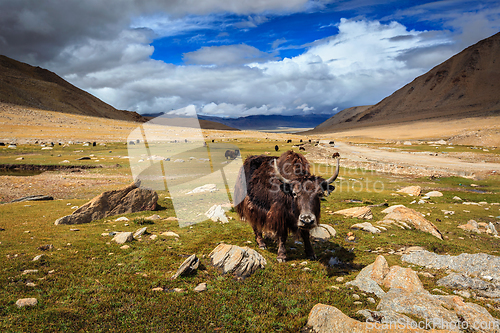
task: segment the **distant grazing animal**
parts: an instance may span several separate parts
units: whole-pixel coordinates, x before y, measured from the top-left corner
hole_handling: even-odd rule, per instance
[[[240,154],[239,150],[235,149],[237,150],[226,150],[225,154],[225,158],[228,159],[236,159],[239,155]]]
[[[300,139],[300,143],[304,142],[302,141],[304,140]]]
[[[289,150],[279,157],[262,155],[250,156],[246,158],[236,181],[234,199],[237,204],[235,208],[242,220],[248,221],[253,228],[257,243],[261,249],[267,248],[262,236],[263,231],[277,238],[278,246],[277,260],[281,262],[286,261],[286,254],[285,243],[290,232],[300,235],[304,242],[305,253],[308,258],[314,259],[315,255],[310,240],[310,230],[318,226],[320,218],[320,200],[326,191],[327,195],[336,188],[331,184],[339,175],[339,163],[338,159],[335,173],[327,180],[321,177],[310,174],[310,164],[304,156]]]
[[[330,145],[334,145],[335,144],[334,141],[330,141],[329,144]]]
[[[305,151],[306,150],[305,147],[301,146],[299,147],[299,151]]]
[[[292,140],[287,140],[287,143],[292,143]]]
[[[275,151],[279,151],[279,146],[277,145],[275,145]]]

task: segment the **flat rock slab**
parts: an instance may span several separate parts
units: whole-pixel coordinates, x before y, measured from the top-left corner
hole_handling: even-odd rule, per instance
[[[44,201],[53,200],[55,199],[51,196],[45,195],[31,195],[33,196],[28,196],[16,199],[11,201],[11,203],[17,202],[34,201]]]
[[[500,257],[482,253],[472,254],[463,253],[457,256],[443,255],[439,255],[435,253],[427,251],[417,251],[402,256],[400,260],[410,263],[428,268],[441,269],[450,269],[456,272],[464,273],[473,276],[479,276],[477,277],[487,276],[491,277],[492,282],[500,282]]]
[[[335,237],[336,233],[335,229],[329,225],[324,224],[320,224],[319,226],[310,230],[310,235],[313,239],[322,241],[326,241],[332,237]]]
[[[138,238],[142,236],[142,235],[146,233],[147,229],[147,227],[144,227],[139,229],[133,234],[133,238],[137,239]]]
[[[200,262],[195,253],[189,257],[182,263],[177,271],[172,277],[172,279],[175,279],[179,277],[179,276],[183,276],[188,275],[194,272],[198,269]]]
[[[395,325],[389,328],[388,326],[380,323],[361,322],[347,316],[334,306],[325,305],[320,303],[315,305],[310,312],[306,326],[316,333],[383,333],[391,333],[395,332],[402,333],[420,333],[453,332],[446,330],[428,330],[408,328],[399,328]]]
[[[140,188],[139,182],[130,185],[120,190],[108,191],[101,194],[82,206],[71,214],[60,218],[55,221],[55,225],[64,224],[79,224],[86,223],[106,217],[116,215],[156,209],[158,197],[156,191]]]
[[[409,187],[405,187],[397,191],[399,193],[410,194],[408,195],[415,196],[419,196],[421,192],[421,187],[419,186],[407,186]]]
[[[252,274],[258,269],[263,269],[267,263],[264,257],[254,250],[248,247],[240,247],[235,245],[225,244],[219,244],[209,255],[211,259],[211,264],[221,270],[223,274],[233,274],[238,277],[246,278]]]
[[[386,215],[383,221],[388,221],[392,220],[398,223],[403,222],[417,229],[431,234],[439,239],[443,240],[443,237],[441,233],[433,223],[427,220],[418,212],[412,209],[405,207],[398,207],[394,209],[393,208],[392,212]]]
[[[365,222],[363,223],[358,223],[351,226],[350,228],[353,229],[361,230],[372,233],[380,233],[381,231],[381,230],[375,227],[370,223],[369,222]]]
[[[366,207],[356,207],[340,210],[333,213],[335,214],[339,214],[343,215],[347,217],[353,217],[361,219],[366,219],[371,220],[373,217],[372,212],[370,208],[365,206]]]

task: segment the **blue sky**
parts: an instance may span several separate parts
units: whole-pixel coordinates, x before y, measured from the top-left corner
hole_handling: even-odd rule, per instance
[[[281,114],[334,113],[351,106],[374,104],[438,64],[467,47],[498,32],[500,28],[500,1],[457,1],[269,0],[265,1],[189,0],[115,0],[61,1],[0,0],[0,52],[15,59],[50,69],[77,86],[93,94],[117,108],[145,113],[166,112],[177,114],[196,113],[232,117],[260,114]]]

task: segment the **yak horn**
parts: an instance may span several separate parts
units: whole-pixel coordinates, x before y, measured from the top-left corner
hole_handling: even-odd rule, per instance
[[[336,160],[337,158],[337,163],[336,170],[334,174],[334,175],[327,180],[326,179],[327,184],[330,184],[335,181],[338,176],[340,168],[339,165],[339,159],[337,156]]]
[[[278,178],[280,180],[284,183],[291,183],[291,181],[283,177],[280,172],[277,165],[276,159],[274,159],[274,163],[273,165],[275,173],[275,174]]]

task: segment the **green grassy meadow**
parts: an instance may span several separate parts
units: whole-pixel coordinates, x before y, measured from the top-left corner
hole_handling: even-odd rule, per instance
[[[288,262],[278,264],[276,244],[268,240],[268,250],[258,250],[251,227],[230,210],[227,215],[232,218],[228,224],[215,223],[210,220],[181,229],[177,222],[165,219],[176,215],[168,192],[160,191],[158,211],[127,214],[128,222],[116,222],[114,216],[81,225],[53,225],[56,219],[72,212],[70,207],[83,205],[89,198],[57,198],[53,201],[9,203],[0,204],[0,251],[0,332],[298,332],[305,324],[311,308],[318,303],[334,305],[350,317],[363,320],[355,311],[366,308],[375,310],[376,304],[367,303],[367,297],[375,297],[343,284],[355,278],[360,269],[373,262],[378,254],[383,254],[391,265],[406,266],[397,254],[388,254],[405,246],[417,245],[440,254],[485,253],[500,255],[499,239],[486,234],[472,234],[456,227],[472,219],[481,222],[493,222],[500,231],[500,206],[490,204],[500,202],[500,176],[476,180],[455,177],[431,179],[395,176],[358,169],[342,169],[336,190],[322,202],[322,223],[330,224],[337,230],[337,236],[326,242],[316,242],[314,246],[318,261],[305,260],[303,245],[295,244],[292,236],[288,241]],[[41,150],[39,146],[20,146],[17,150],[0,149],[0,164],[57,164],[63,160],[69,160],[71,165],[96,164],[104,166],[93,170],[90,174],[130,174],[128,160],[119,158],[128,154],[126,144],[109,142],[105,147],[56,146],[51,150]],[[445,237],[444,241],[416,230],[405,230],[395,227],[376,235],[348,228],[353,224],[364,221],[326,213],[346,208],[380,203],[403,204],[426,215],[427,219],[435,224]],[[221,274],[210,265],[209,253],[221,242],[254,248],[267,259],[267,267],[244,280]],[[243,157],[266,152],[276,156],[293,145],[280,142],[280,152],[274,152],[275,140],[232,140],[227,142],[239,147]],[[429,199],[427,205],[409,204],[416,198],[394,193],[407,185],[420,185],[424,192],[439,189],[445,196]],[[107,236],[100,235],[112,231],[134,231],[147,225],[148,234],[128,244],[130,248],[122,249]],[[170,279],[181,263],[191,254],[196,254],[203,263],[195,274],[174,280]],[[444,271],[424,270],[434,274],[434,278],[419,276],[428,290],[436,288],[435,281],[446,275]],[[38,306],[18,309],[15,304],[16,299],[37,297]],[[373,207],[374,222],[383,219],[383,207]],[[162,219],[142,225],[142,218],[157,213]],[[339,257],[343,265],[329,267],[330,257]],[[199,294],[193,288],[205,281],[209,288]],[[467,201],[488,203],[481,205],[463,205],[455,196]],[[359,294],[364,305],[354,305],[353,293]],[[180,238],[161,236],[164,231],[174,231]],[[97,160],[75,161],[78,157],[91,155]],[[37,248],[52,243],[53,250],[43,252]],[[346,236],[351,230],[357,239],[349,243]],[[325,173],[332,169],[317,165],[315,169]],[[455,214],[447,217],[441,210],[453,210]],[[491,314],[500,319],[500,312],[489,308]],[[39,261],[33,261],[34,256],[45,254]],[[39,270],[34,273],[23,274],[23,270]],[[159,235],[155,240],[149,239],[150,234]],[[184,292],[174,292],[173,288],[182,288]],[[160,286],[166,291],[151,291]],[[444,287],[437,287],[447,292],[452,292]],[[481,301],[467,300],[483,305]],[[26,286],[30,282],[36,286]]]

